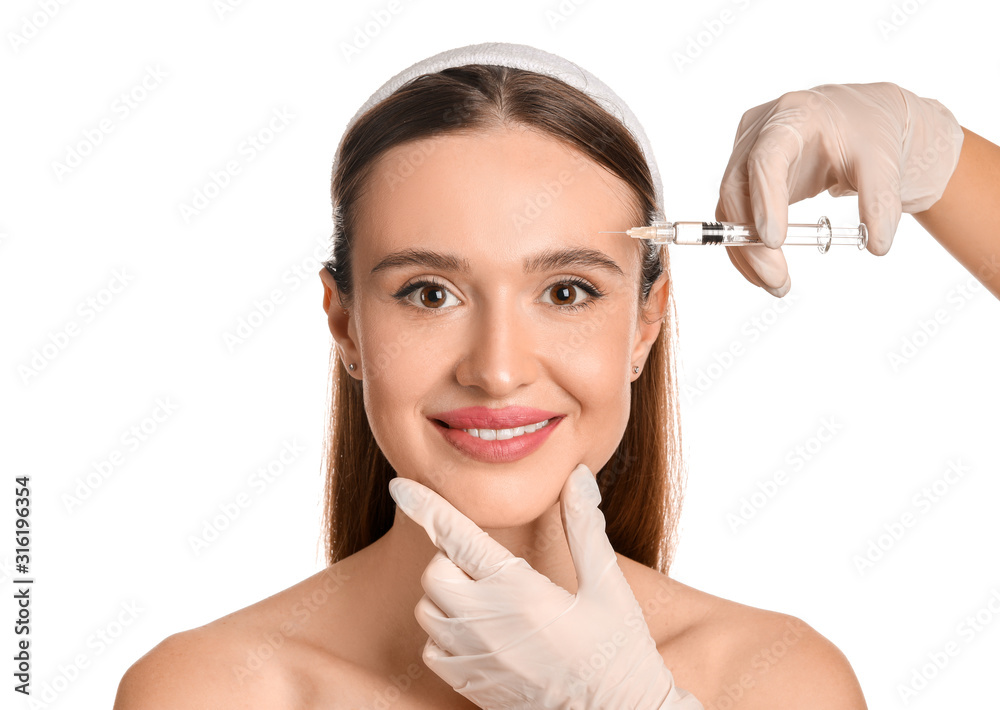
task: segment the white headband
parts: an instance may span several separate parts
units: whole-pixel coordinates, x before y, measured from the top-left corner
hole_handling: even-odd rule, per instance
[[[618,118],[632,134],[641,148],[649,168],[655,192],[655,200],[660,219],[664,218],[662,182],[649,141],[639,121],[624,101],[602,81],[580,66],[559,56],[528,45],[496,42],[471,45],[447,50],[422,60],[395,75],[378,89],[355,114],[345,130],[345,135],[366,111],[389,96],[404,84],[420,75],[435,73],[447,68],[476,64],[497,65],[532,71],[557,78],[587,94],[612,115]]]

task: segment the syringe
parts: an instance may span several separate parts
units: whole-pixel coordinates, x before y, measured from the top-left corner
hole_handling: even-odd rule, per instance
[[[632,238],[647,239],[660,244],[697,245],[720,244],[724,246],[739,246],[758,245],[762,243],[754,226],[730,222],[674,222],[654,221],[650,226],[636,227],[623,232],[602,232],[598,233],[627,234]],[[788,224],[785,240],[781,246],[790,245],[816,246],[821,253],[826,253],[833,244],[854,245],[863,250],[867,244],[867,229],[864,222],[855,227],[832,227],[827,217],[822,216],[816,224]]]

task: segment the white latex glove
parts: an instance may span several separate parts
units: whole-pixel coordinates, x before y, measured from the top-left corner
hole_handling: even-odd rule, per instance
[[[834,197],[857,194],[860,219],[868,227],[868,252],[882,256],[889,250],[902,212],[915,213],[928,209],[941,197],[957,165],[964,135],[954,115],[936,100],[922,98],[894,84],[885,82],[868,84],[825,84],[806,91],[794,91],[747,111],[740,122],[731,157],[722,179],[716,220],[754,224],[765,246],[725,247],[732,262],[746,279],[776,296],[783,296],[791,286],[781,246],[788,224],[788,205],[826,190]],[[813,217],[794,221],[813,222]]]
[[[676,686],[649,632],[640,607],[618,565],[616,555],[606,535],[604,514],[599,510],[600,493],[593,473],[581,463],[569,476],[560,496],[562,517],[578,580],[577,594],[570,594],[506,549],[434,491],[411,479],[395,478],[389,482],[390,494],[402,510],[423,528],[440,551],[432,558],[420,579],[426,593],[415,607],[415,618],[429,636],[422,655],[425,664],[464,697],[486,709],[704,710],[698,699]]]

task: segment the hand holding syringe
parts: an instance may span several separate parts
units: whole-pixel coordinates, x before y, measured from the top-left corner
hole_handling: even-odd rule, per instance
[[[953,114],[936,100],[923,98],[890,82],[864,84],[825,84],[804,90],[786,92],[776,99],[747,110],[739,122],[731,154],[720,183],[714,219],[754,224],[761,230],[767,249],[726,249],[727,256],[744,278],[778,298],[787,294],[792,285],[782,249],[789,206],[827,190],[832,197],[856,195],[859,220],[868,226],[867,251],[880,257],[888,252],[903,213],[920,214],[940,200],[958,164],[965,133]]]
[[[632,228],[624,232],[602,232],[598,233],[627,234],[632,238],[647,239],[659,244],[693,245],[719,244],[729,246],[763,245],[754,226],[729,222],[675,222],[653,221],[650,226]],[[825,216],[816,224],[789,224],[783,245],[816,246],[821,253],[826,253],[832,244],[855,245],[859,249],[866,248],[868,236],[864,222],[854,227],[833,227]]]

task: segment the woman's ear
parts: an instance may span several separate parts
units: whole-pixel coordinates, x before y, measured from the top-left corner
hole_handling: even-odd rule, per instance
[[[325,266],[318,272],[324,287],[323,308],[328,317],[328,325],[340,351],[341,358],[344,362],[346,367],[352,363],[360,365],[360,352],[356,344],[356,330],[354,326],[354,321],[348,310],[341,307],[336,284],[333,276]],[[357,367],[355,371],[360,373],[361,369]]]
[[[324,265],[319,272],[320,279],[324,288],[323,309],[325,313],[329,313],[329,307],[335,292],[335,283],[332,275],[326,266]]]
[[[663,272],[652,286],[645,306],[641,307],[637,324],[636,333],[631,359],[633,366],[642,366],[645,362],[649,351],[659,335],[666,311],[667,301],[669,290],[669,276],[668,272]]]

